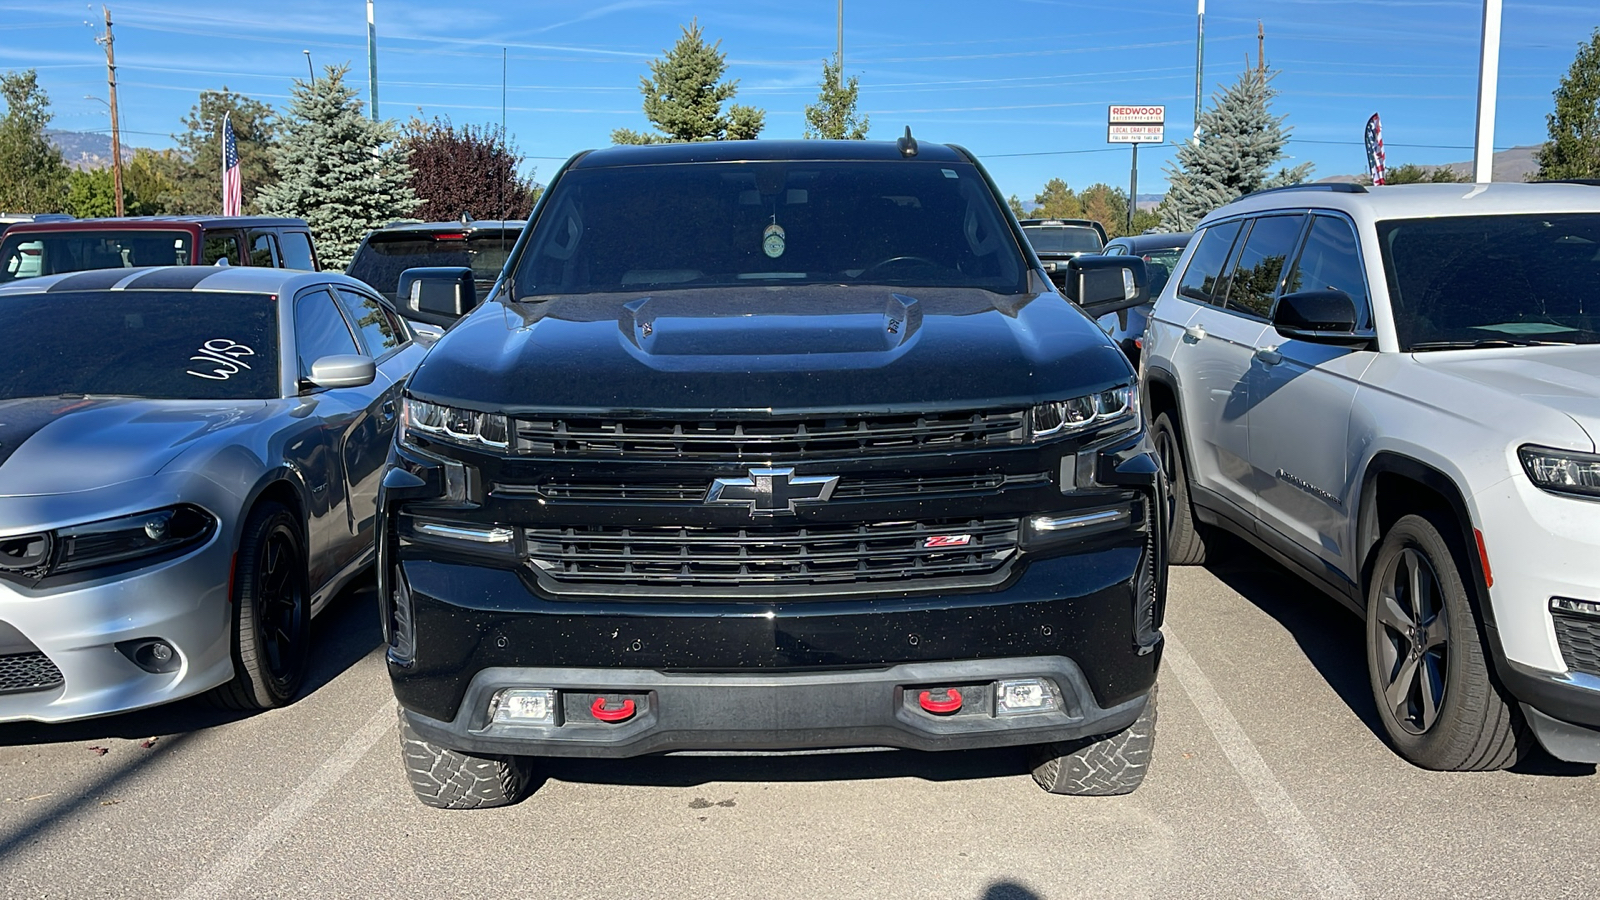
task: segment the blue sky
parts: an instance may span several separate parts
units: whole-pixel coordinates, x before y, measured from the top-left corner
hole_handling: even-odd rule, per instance
[[[1105,107],[1111,103],[1166,104],[1169,139],[1188,135],[1193,117],[1196,0],[874,0],[846,0],[845,69],[859,78],[874,138],[894,138],[908,123],[923,138],[964,144],[982,158],[1004,191],[1028,198],[1053,176],[1079,188],[1098,181],[1127,186],[1130,150],[1105,144]],[[729,56],[729,76],[740,79],[739,101],[767,109],[766,137],[799,137],[805,104],[814,100],[822,60],[834,50],[837,0],[593,0],[589,3],[432,0],[378,0],[380,111],[389,117],[448,115],[458,123],[499,121],[502,47],[507,54],[509,131],[542,181],[575,150],[604,145],[613,127],[645,128],[637,86],[647,62],[675,42],[681,25],[696,17]],[[1382,113],[1390,163],[1438,163],[1471,158],[1482,5],[1480,0],[1208,0],[1206,21],[1205,95],[1235,78],[1255,52],[1257,19],[1265,25],[1268,64],[1280,71],[1275,111],[1289,115],[1294,162],[1315,162],[1317,177],[1362,171],[1361,126],[1372,112]],[[200,90],[226,86],[278,106],[286,104],[291,78],[306,78],[306,49],[320,66],[349,61],[356,84],[366,86],[365,0],[289,0],[224,6],[169,0],[114,0],[124,142],[164,148]],[[56,128],[108,131],[105,105],[84,95],[105,96],[104,55],[94,41],[101,6],[52,1],[0,2],[0,69],[35,68],[54,105]],[[1541,142],[1557,81],[1600,19],[1597,0],[1505,1],[1496,143],[1500,147]],[[1140,192],[1162,191],[1171,148],[1140,148]]]

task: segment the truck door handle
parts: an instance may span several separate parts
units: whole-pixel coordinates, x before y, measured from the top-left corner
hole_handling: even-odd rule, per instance
[[[1282,355],[1277,346],[1258,347],[1255,351],[1254,357],[1265,365],[1271,366],[1276,365],[1282,362]]]
[[[1202,326],[1198,325],[1192,325],[1185,328],[1183,339],[1185,343],[1194,344],[1205,338],[1206,332]]]

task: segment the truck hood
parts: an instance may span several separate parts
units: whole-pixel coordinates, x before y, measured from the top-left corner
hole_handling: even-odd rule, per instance
[[[1591,441],[1600,440],[1600,345],[1578,345],[1570,347],[1517,348],[1430,352],[1414,354],[1415,359],[1433,369],[1519,398],[1521,402],[1539,404],[1567,415],[1586,431]]]
[[[846,409],[858,411],[1017,405],[1084,394],[1134,377],[1126,360],[1085,315],[1055,293],[1008,295],[973,289],[811,285],[778,287],[741,287],[562,297],[533,302],[486,303],[435,344],[410,383],[413,393],[442,403],[510,410],[763,410]]]
[[[166,401],[99,398],[29,398],[0,401],[0,497],[32,496],[86,491],[154,475],[197,441],[239,426],[266,407],[263,401],[248,401],[226,408],[213,401]]]

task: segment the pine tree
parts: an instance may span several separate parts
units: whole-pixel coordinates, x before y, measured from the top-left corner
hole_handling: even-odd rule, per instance
[[[36,70],[0,74],[0,96],[6,103],[6,114],[0,120],[0,210],[35,213],[64,211],[68,192],[68,171],[60,151],[45,137],[45,129],[52,117],[47,93],[37,85]]]
[[[1600,28],[1596,28],[1589,41],[1581,45],[1576,57],[1554,93],[1555,111],[1547,116],[1547,126],[1550,139],[1535,153],[1539,168],[1535,177],[1539,179],[1600,178]]]
[[[660,133],[642,133],[624,129],[613,130],[612,141],[618,144],[638,144],[720,140],[755,139],[764,126],[765,112],[748,106],[732,105],[724,113],[722,105],[736,97],[738,80],[720,81],[726,70],[726,55],[720,51],[720,40],[708,46],[697,20],[684,28],[680,38],[664,57],[650,62],[651,77],[640,80],[644,114]]]
[[[1270,168],[1284,158],[1283,148],[1290,132],[1283,124],[1286,116],[1272,116],[1269,105],[1278,92],[1270,85],[1274,75],[1249,65],[1236,82],[1214,98],[1211,107],[1201,114],[1197,139],[1180,145],[1174,166],[1166,169],[1170,187],[1161,207],[1163,226],[1174,231],[1188,231],[1207,213],[1239,197],[1263,188],[1301,183],[1309,177],[1313,165],[1307,163],[1269,175]]]
[[[183,163],[169,171],[174,184],[173,194],[165,204],[169,213],[185,215],[213,215],[221,211],[222,125],[225,116],[230,117],[241,165],[243,213],[258,214],[257,194],[275,179],[272,166],[278,131],[277,114],[269,105],[229,90],[225,86],[219,91],[203,91],[183,122],[185,130],[173,136]]]
[[[519,219],[528,217],[538,193],[531,179],[517,173],[523,158],[497,126],[456,126],[446,117],[426,122],[416,118],[407,124],[403,140],[411,173],[410,184],[423,203],[415,215],[429,221],[455,220],[465,214],[477,219]]]
[[[808,139],[839,139],[860,140],[865,139],[869,129],[869,116],[856,117],[859,92],[859,79],[853,75],[840,87],[840,66],[836,55],[824,61],[817,104],[805,106],[806,127],[803,136]]]
[[[374,122],[366,117],[355,90],[343,82],[349,66],[328,66],[323,77],[310,84],[296,80],[292,93],[292,102],[282,124],[283,136],[273,160],[278,181],[262,189],[256,199],[264,215],[303,217],[310,224],[322,261],[330,268],[345,267],[365,233],[390,221],[411,214],[420,203],[409,184],[410,170],[392,121]]]

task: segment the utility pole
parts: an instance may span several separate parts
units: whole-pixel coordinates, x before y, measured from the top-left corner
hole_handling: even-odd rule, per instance
[[[108,7],[103,7],[105,26],[105,34],[96,40],[105,46],[107,61],[111,132],[113,181],[114,191],[114,208],[116,216],[121,217],[125,215],[117,94],[116,69],[114,58],[114,40],[112,30],[112,20]]]
[[[1474,180],[1478,183],[1492,182],[1492,164],[1495,121],[1502,0],[1484,0],[1484,11],[1474,158]]]
[[[1203,47],[1205,0],[1198,0],[1197,17],[1197,54],[1195,88],[1194,129],[1194,136],[1198,138],[1202,105],[1203,73]]]
[[[378,91],[377,60],[374,6],[374,0],[366,0],[369,77],[369,92],[371,117],[374,122],[379,121]]]
[[[838,65],[837,78],[837,88],[842,91],[845,85],[844,68],[843,13],[844,4],[842,0],[838,0],[837,35],[837,61]]]

